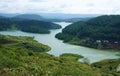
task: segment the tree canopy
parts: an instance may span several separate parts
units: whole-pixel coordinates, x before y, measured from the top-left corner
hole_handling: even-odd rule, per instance
[[[120,15],[103,15],[105,16],[100,16],[89,20],[87,21],[82,22],[80,21],[72,24],[66,27],[62,30],[62,34],[57,34],[56,37],[60,39],[62,39],[60,38],[64,35],[68,35],[66,36],[71,38],[72,35],[72,39],[68,40],[67,40],[68,42],[72,42],[74,43],[76,39],[77,44],[76,42],[76,44],[85,45],[83,46],[93,47],[97,48],[98,46],[97,40],[98,41],[102,42],[103,47],[106,46],[104,47],[111,48],[115,46],[113,45],[119,46],[120,42]],[[66,41],[66,39],[69,39],[65,37],[61,40],[65,40]],[[118,44],[113,44],[116,43]],[[109,41],[109,45],[108,43]]]

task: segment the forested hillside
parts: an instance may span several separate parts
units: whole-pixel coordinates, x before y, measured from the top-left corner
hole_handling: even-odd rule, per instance
[[[23,19],[19,19],[5,18],[0,18],[0,31],[13,30],[19,30],[27,32],[36,33],[50,33],[50,31],[48,30],[53,29],[57,29],[61,28],[61,26],[50,22],[41,21],[37,20],[31,20]]]
[[[62,33],[59,33],[55,36],[59,39],[64,40],[64,42],[67,42],[73,44],[85,46],[94,48],[105,49],[116,49],[120,50],[120,15],[103,15],[105,16],[100,16],[89,20],[84,22],[79,21],[79,22],[74,23],[66,27],[62,30]]]

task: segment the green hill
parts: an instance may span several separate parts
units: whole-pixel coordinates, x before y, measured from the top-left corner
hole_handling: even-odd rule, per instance
[[[100,70],[95,68],[80,62],[78,62],[78,59],[83,57],[82,56],[74,54],[64,54],[59,57],[55,57],[44,52],[51,50],[50,49],[50,47],[37,42],[38,41],[33,40],[33,38],[31,37],[27,37],[19,36],[19,37],[4,35],[0,35],[0,75],[3,76],[102,76]]]
[[[102,49],[115,49],[120,50],[120,15],[103,15],[105,16],[100,16],[83,22],[81,21],[74,23],[66,27],[62,30],[62,33],[58,33],[56,36],[56,38],[63,40],[68,43],[79,45],[95,48]]]
[[[36,33],[50,33],[50,31],[48,30],[53,29],[57,29],[61,28],[61,26],[53,23],[52,22],[48,22],[35,20],[20,19],[5,18],[1,18],[0,21],[0,31],[13,30],[19,30],[27,32]]]

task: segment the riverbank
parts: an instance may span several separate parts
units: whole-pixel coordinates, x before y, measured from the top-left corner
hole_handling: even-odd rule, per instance
[[[69,53],[81,55],[90,60],[90,63],[98,62],[98,61],[106,59],[115,59],[120,58],[119,56],[116,56],[116,54],[120,53],[116,51],[102,50],[94,49],[81,46],[72,45],[64,43],[60,40],[56,39],[55,36],[59,31],[60,33],[62,29],[58,29],[56,30],[51,30],[51,33],[49,34],[42,34],[28,33],[20,31],[1,31],[0,34],[6,35],[19,36],[27,36],[34,37],[34,40],[39,41],[37,42],[42,43],[50,46],[51,48],[51,50],[46,53],[59,57],[61,54],[65,53]],[[56,23],[62,26],[63,27],[67,26],[72,23],[60,22],[58,23]]]
[[[112,42],[107,42],[107,40],[102,40],[104,41],[96,40],[98,41],[88,38],[80,39],[76,37],[75,37],[72,35],[62,33],[58,33],[54,36],[58,39],[61,40],[65,43],[71,44],[74,45],[82,46],[90,48],[98,49],[103,50],[109,50],[120,51],[119,45],[120,46],[118,43]],[[99,43],[99,41],[100,41],[100,42]]]

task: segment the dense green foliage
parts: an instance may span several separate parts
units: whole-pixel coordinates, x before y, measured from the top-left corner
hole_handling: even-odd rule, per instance
[[[62,27],[58,25],[50,22],[39,21],[35,20],[24,20],[20,21],[15,21],[15,24],[18,26],[16,27],[23,31],[27,32],[38,33],[50,33],[50,31],[48,30],[53,29],[58,29]]]
[[[120,56],[120,53],[119,53],[117,54],[116,55],[116,56]]]
[[[11,29],[11,28],[13,25],[13,23],[10,19],[6,18],[0,18],[0,29],[1,31]]]
[[[0,31],[9,30],[19,30],[27,32],[36,33],[50,33],[50,31],[48,30],[53,29],[57,29],[61,28],[61,26],[50,22],[39,21],[37,20],[33,20],[19,19],[5,18],[1,18],[0,21]]]
[[[92,66],[100,69],[103,74],[103,76],[120,76],[120,71],[117,71],[118,67],[120,67],[120,59],[106,59],[108,60],[103,60],[99,62],[93,63]]]
[[[62,33],[58,33],[56,36],[56,38],[64,40],[64,42],[67,42],[72,44],[81,45],[94,48],[105,49],[120,49],[120,15],[105,15],[103,16],[97,17],[84,22],[80,21],[72,24],[66,27],[62,30]]]
[[[63,60],[66,60],[64,59],[68,60],[72,60],[79,61],[77,60],[84,57],[82,56],[77,54],[65,53],[61,55],[60,54],[60,58]]]
[[[97,69],[83,63],[76,61],[79,59],[77,58],[82,58],[82,56],[75,54],[64,54],[59,57],[55,57],[44,52],[50,50],[50,48],[48,46],[41,44],[34,40],[33,39],[32,37],[24,37],[18,36],[20,37],[11,36],[5,35],[7,36],[1,35],[0,36],[0,75],[3,76],[101,76],[101,72]]]

